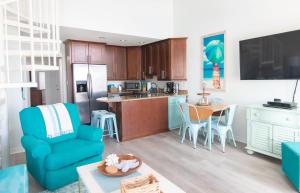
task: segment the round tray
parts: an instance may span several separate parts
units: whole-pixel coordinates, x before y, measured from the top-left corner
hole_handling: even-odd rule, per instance
[[[118,170],[118,172],[114,174],[110,174],[105,171],[106,166],[105,161],[103,161],[101,162],[103,163],[98,166],[97,167],[98,171],[103,175],[113,177],[117,177],[126,176],[131,174],[135,172],[136,172],[136,171],[142,164],[142,160],[139,158],[133,155],[116,155],[119,157],[119,161],[126,160],[130,160],[135,159],[140,162],[139,163],[139,164],[136,168],[130,169],[126,172],[124,173],[120,170]]]

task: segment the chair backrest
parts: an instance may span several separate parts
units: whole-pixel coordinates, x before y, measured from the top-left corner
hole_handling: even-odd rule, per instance
[[[180,114],[183,120],[183,110],[181,106],[181,103],[178,99],[176,102],[177,109]]]
[[[227,125],[227,126],[231,126],[233,122],[234,117],[237,105],[235,104],[231,104],[233,105],[229,105],[228,110]]]
[[[212,115],[213,111],[209,108],[205,106],[201,106],[201,108],[198,108],[197,106],[190,104],[189,105],[189,109],[190,117],[192,121],[196,121],[200,123],[201,121],[205,121],[209,119],[208,118]]]
[[[46,128],[42,113],[38,107],[31,107],[23,109],[19,114],[23,133],[25,135],[30,135],[36,137],[36,138],[44,140],[51,144],[63,141],[74,138],[76,138],[77,134],[77,131],[80,124],[80,120],[78,110],[76,105],[67,103],[66,102],[65,106],[69,113],[73,127],[74,133],[66,134],[58,137],[52,138],[47,138]]]
[[[189,113],[189,104],[185,102],[184,103],[180,103],[180,109],[182,110],[182,114],[184,122],[188,125],[191,124],[190,114]]]

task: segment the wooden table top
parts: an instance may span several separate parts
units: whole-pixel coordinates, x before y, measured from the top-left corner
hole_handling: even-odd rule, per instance
[[[199,105],[194,105],[189,108],[189,111],[191,120],[207,120],[214,112],[218,112],[223,110],[227,108],[227,105],[223,104],[219,104],[217,105],[209,105],[205,106]],[[199,116],[198,118],[197,113],[197,111]]]

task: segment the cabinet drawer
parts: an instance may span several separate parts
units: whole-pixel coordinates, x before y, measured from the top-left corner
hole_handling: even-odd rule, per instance
[[[261,110],[255,109],[251,109],[250,115],[250,119],[256,121],[260,121],[277,125],[280,125],[288,127],[292,127],[297,128],[299,124],[299,116],[295,114],[289,113],[285,113],[273,111]]]

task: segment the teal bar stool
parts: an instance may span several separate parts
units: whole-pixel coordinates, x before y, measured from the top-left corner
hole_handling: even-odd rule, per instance
[[[118,129],[116,120],[116,116],[114,113],[106,111],[107,110],[99,110],[97,111],[93,111],[92,114],[92,119],[91,123],[93,127],[94,126],[98,128],[102,128],[103,130],[103,134],[102,139],[103,137],[103,136],[107,136],[109,135],[112,139],[113,135],[116,135],[117,142],[119,142]],[[106,134],[107,133],[109,134]]]

